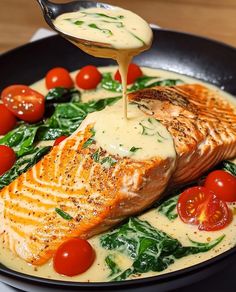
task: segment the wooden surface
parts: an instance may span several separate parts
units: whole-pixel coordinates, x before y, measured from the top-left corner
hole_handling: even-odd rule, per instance
[[[191,33],[206,36],[226,43],[236,47],[236,0],[103,0],[106,2],[129,9],[137,13],[149,22],[158,24],[162,27]],[[35,31],[41,27],[48,27],[44,20],[38,4],[36,0],[0,0],[0,52],[4,52],[27,42]],[[63,3],[67,0],[54,0],[54,2]]]

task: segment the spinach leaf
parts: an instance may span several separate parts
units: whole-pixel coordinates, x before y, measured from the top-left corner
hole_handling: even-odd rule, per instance
[[[183,83],[183,81],[179,79],[170,79],[158,80],[153,82],[149,82],[157,78],[158,77],[146,76],[145,75],[140,77],[133,83],[131,87],[128,87],[127,91],[130,92],[136,91],[141,89],[148,88],[155,86],[172,86]],[[122,92],[122,87],[121,83],[117,81],[112,78],[112,74],[109,72],[105,73],[104,72],[101,83],[101,87],[109,91],[116,92]]]
[[[52,147],[46,146],[48,147],[34,148],[33,153],[22,156],[18,159],[11,169],[0,177],[0,189],[8,185],[15,179],[20,175],[25,172],[29,169],[41,159],[44,155],[48,153],[51,148]]]
[[[157,77],[147,76],[142,76],[138,78],[130,88],[129,91],[133,92],[141,89],[148,88],[156,86],[172,86],[183,83],[183,81],[179,79],[168,79],[158,80],[153,82],[149,82],[152,80],[157,79]]]
[[[56,103],[73,102],[80,102],[81,100],[81,95],[80,91],[74,88],[70,89],[65,88],[61,87],[56,87],[49,90],[49,91],[45,97],[46,102],[51,103],[51,102]]]
[[[107,233],[100,237],[100,243],[102,247],[108,250],[114,250],[126,255],[133,260],[133,264],[127,269],[123,271],[112,279],[113,281],[124,280],[133,274],[144,273],[151,271],[155,271],[159,272],[165,270],[170,265],[174,263],[176,259],[192,254],[208,251],[218,244],[223,240],[224,236],[222,236],[211,242],[207,243],[199,243],[192,241],[193,246],[183,246],[178,240],[155,228],[148,223],[137,218],[130,218],[128,222],[122,225],[118,228],[112,231]]]
[[[121,93],[122,91],[122,87],[121,83],[117,81],[112,78],[112,74],[109,72],[105,73],[104,72],[101,82],[101,87],[109,91]]]
[[[225,170],[229,172],[233,175],[236,176],[236,164],[232,162],[228,161],[224,161],[222,162],[223,166],[223,170]]]
[[[168,219],[172,221],[178,217],[178,214],[176,208],[177,203],[179,195],[176,196],[171,198],[163,202],[157,209],[157,211],[166,216]]]
[[[21,124],[20,126],[7,133],[5,136],[0,139],[0,144],[2,145],[6,145],[12,148],[15,152],[18,157],[20,157],[28,153],[32,152],[34,148],[33,144],[38,128],[37,124],[33,125],[25,124]]]
[[[130,89],[132,91],[136,91],[142,89],[147,88],[148,85],[150,81],[155,80],[153,79],[157,79],[156,77],[148,76],[142,76],[138,78],[132,85]]]
[[[54,140],[59,137],[63,135],[67,136],[68,134],[69,136],[69,132],[65,129],[64,130],[59,128],[50,128],[50,127],[46,125],[43,125],[38,128],[36,136],[36,141],[45,141]]]
[[[53,114],[48,120],[46,120],[45,124],[40,127],[37,132],[37,140],[53,140],[62,135],[69,135],[73,133],[80,125],[87,115],[87,114],[104,109],[108,105],[112,105],[122,97],[119,96],[110,98],[102,99],[96,101],[92,101],[85,103],[80,102],[76,102],[62,103],[57,105]]]
[[[108,276],[110,277],[114,276],[120,273],[121,271],[121,270],[115,261],[114,257],[115,256],[111,254],[109,255],[105,258],[105,261],[107,265],[111,271],[110,275]]]

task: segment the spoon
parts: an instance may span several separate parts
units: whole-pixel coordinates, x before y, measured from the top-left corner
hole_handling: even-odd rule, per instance
[[[110,5],[103,3],[91,1],[78,0],[76,1],[60,4],[56,3],[53,3],[47,0],[37,0],[43,12],[44,17],[47,23],[52,29],[65,38],[69,40],[78,45],[93,47],[106,48],[113,49],[112,45],[111,45],[107,43],[96,42],[89,40],[78,38],[65,33],[58,30],[54,25],[53,21],[60,15],[64,13],[75,12],[80,10],[83,9],[95,7],[98,8],[112,9],[115,7]]]

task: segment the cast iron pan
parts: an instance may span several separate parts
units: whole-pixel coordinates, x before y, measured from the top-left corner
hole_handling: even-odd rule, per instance
[[[154,30],[154,42],[151,50],[147,51],[136,58],[134,61],[143,66],[166,69],[200,79],[216,85],[236,96],[236,49],[218,42],[187,34],[159,29],[161,30]],[[224,253],[203,263],[179,271],[144,279],[112,283],[87,283],[65,282],[34,277],[19,273],[8,269],[0,264],[0,279],[5,282],[15,287],[30,291],[56,291],[60,290],[95,291],[144,291],[167,291],[179,288],[207,278],[208,279],[188,288],[188,290],[195,291],[196,286],[203,291],[221,291],[217,288],[221,284],[215,279],[209,277],[213,274],[225,268],[229,271],[229,264],[236,260],[236,247]],[[92,64],[99,66],[114,64],[113,60],[96,58],[87,55],[65,40],[58,36],[53,36],[18,48],[0,56],[0,90],[9,85],[14,84],[30,84],[44,77],[46,72],[53,67],[62,66],[67,68],[72,71],[85,65]],[[232,282],[225,283],[226,292],[235,291],[236,287],[235,276],[230,277]],[[223,275],[222,281],[226,280]]]

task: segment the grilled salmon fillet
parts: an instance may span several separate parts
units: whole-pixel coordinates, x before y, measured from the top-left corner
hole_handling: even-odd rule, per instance
[[[175,166],[175,158],[171,157],[164,159],[157,156],[153,159],[145,161],[135,161],[130,159],[113,156],[114,164],[109,167],[96,162],[93,157],[97,149],[96,144],[89,147],[84,147],[91,137],[91,129],[93,125],[88,118],[83,124],[83,128],[79,129],[71,136],[57,146],[30,170],[20,176],[0,192],[0,234],[3,234],[5,244],[15,253],[26,261],[35,265],[41,265],[48,260],[63,241],[72,237],[88,238],[103,231],[108,229],[128,216],[144,209],[155,201],[165,188]],[[70,220],[66,220],[56,212],[56,207],[70,216]],[[101,156],[105,158],[108,154],[102,150]]]
[[[207,170],[215,165],[223,159],[229,159],[236,156],[236,108],[225,99],[224,99],[215,91],[210,90],[204,86],[197,84],[191,84],[189,85],[181,85],[170,87],[155,87],[134,92],[129,95],[129,100],[138,103],[141,109],[159,120],[168,130],[173,137],[177,156],[176,168],[170,182],[170,186],[174,187],[193,180],[197,178]]]
[[[0,192],[0,233],[3,237],[6,245],[15,253],[26,261],[36,265],[40,265],[46,262],[64,240],[74,237],[88,238],[103,231],[108,229],[128,216],[142,211],[158,199],[168,185],[174,186],[190,181],[221,160],[236,156],[236,115],[232,105],[220,98],[217,94],[200,85],[182,85],[173,87],[157,87],[136,92],[129,95],[129,99],[138,104],[140,108],[148,115],[154,116],[165,125],[173,137],[177,154],[177,158],[170,157],[162,158],[157,155],[152,160],[136,161],[129,158],[122,158],[118,156],[112,156],[115,163],[108,167],[96,162],[93,157],[97,150],[97,143],[92,143],[89,147],[85,147],[92,135],[93,121],[88,117],[76,132],[57,146],[30,170],[23,174]],[[58,209],[68,216],[61,217],[58,213]],[[111,155],[102,150],[102,156],[106,157]]]

